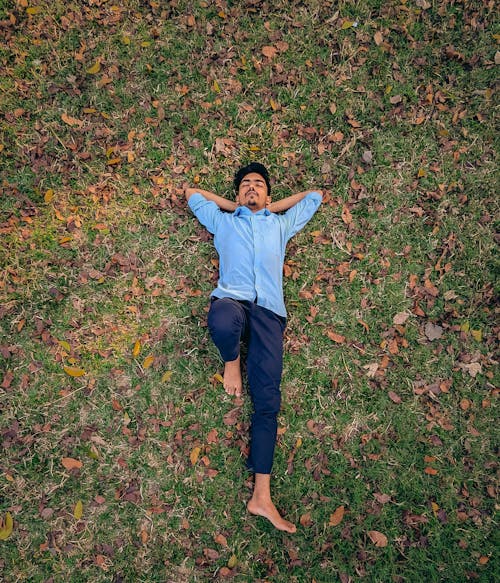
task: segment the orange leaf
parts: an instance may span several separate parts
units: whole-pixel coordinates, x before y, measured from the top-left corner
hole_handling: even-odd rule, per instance
[[[435,469],[430,467],[426,467],[424,470],[425,473],[433,476],[438,474],[438,470]]]
[[[352,222],[352,216],[349,209],[346,205],[344,205],[342,211],[341,216],[344,223],[349,224]]]
[[[310,513],[304,513],[300,518],[300,524],[305,527],[311,526],[312,522]]]
[[[74,458],[67,457],[63,457],[65,458],[62,458],[61,462],[65,469],[69,470],[82,468],[83,464],[81,461]]]
[[[136,340],[135,344],[134,345],[132,353],[134,357],[137,357],[139,354],[141,350],[141,344],[139,340]]]
[[[341,335],[329,330],[328,332],[327,330],[327,336],[333,341],[340,344],[344,343],[346,339],[345,336]]]
[[[198,446],[194,448],[193,449],[190,454],[190,460],[192,465],[195,465],[198,460],[201,450],[202,449]]]
[[[344,516],[345,510],[344,506],[342,505],[337,508],[334,513],[330,515],[329,527],[330,526],[335,526],[339,525],[342,521]]]
[[[214,541],[224,547],[228,547],[228,543],[226,537],[222,534],[218,533],[214,538]]]
[[[376,547],[383,547],[387,546],[388,542],[388,540],[386,536],[382,533],[378,531],[372,530],[374,531],[368,531],[368,535],[373,543],[374,543]]]
[[[82,127],[80,126],[82,126],[84,122],[76,118],[70,116],[65,113],[64,112],[61,116],[62,121],[71,126],[71,127],[76,126]]]
[[[154,358],[155,359],[153,355],[148,355],[144,360],[142,366],[145,369],[147,369],[151,367],[154,362]]]
[[[262,49],[262,54],[267,57],[271,59],[275,57],[278,51],[277,50],[274,46],[264,46]]]

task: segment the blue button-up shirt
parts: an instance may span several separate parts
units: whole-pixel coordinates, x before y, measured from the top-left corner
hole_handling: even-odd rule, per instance
[[[282,215],[272,213],[266,208],[254,213],[246,207],[239,206],[233,213],[222,212],[215,202],[208,200],[198,192],[189,197],[188,204],[197,218],[214,236],[214,244],[219,256],[219,278],[218,285],[211,295],[218,298],[230,298],[255,302],[281,316],[286,317],[282,286],[284,256],[287,242],[295,234],[310,220],[320,205],[322,199],[319,193],[313,191]]]

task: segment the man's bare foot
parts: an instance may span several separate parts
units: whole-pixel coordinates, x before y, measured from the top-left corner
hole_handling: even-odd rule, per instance
[[[281,516],[271,500],[258,501],[254,495],[247,504],[248,511],[252,514],[267,518],[278,530],[285,531],[291,533],[295,533],[297,529],[295,525],[281,517]]]
[[[240,361],[240,356],[235,360],[226,362],[224,371],[223,380],[223,385],[225,390],[227,394],[237,396],[235,397],[240,397],[242,393],[242,381]]]

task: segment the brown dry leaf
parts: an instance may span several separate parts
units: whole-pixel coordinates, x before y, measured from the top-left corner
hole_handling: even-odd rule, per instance
[[[394,403],[399,404],[403,401],[402,400],[395,392],[391,391],[389,391],[388,394],[389,397]]]
[[[74,458],[67,457],[63,457],[65,458],[62,458],[61,462],[65,469],[69,470],[82,468],[83,464],[81,461]]]
[[[70,116],[65,113],[64,112],[61,116],[62,121],[69,125],[69,126],[73,127],[75,126],[82,127],[82,126],[84,122],[83,121],[76,118]]]
[[[470,400],[463,398],[460,402],[460,407],[463,411],[467,411],[470,407],[472,403],[471,402]]]
[[[374,496],[377,501],[382,504],[388,503],[391,499],[391,498],[389,495],[380,493],[374,493]]]
[[[410,315],[408,312],[404,311],[405,312],[400,312],[396,314],[393,318],[393,324],[396,325],[402,325],[406,322]]]
[[[311,525],[312,523],[311,516],[309,512],[302,515],[301,516],[299,521],[302,526],[307,527]]]
[[[333,341],[340,344],[344,343],[346,339],[345,336],[341,335],[329,330],[328,332],[327,330],[327,336]]]
[[[383,40],[383,35],[381,31],[376,31],[374,35],[374,41],[377,46],[379,46],[382,44]]]
[[[375,545],[377,547],[386,547],[388,543],[388,540],[386,536],[382,533],[378,531],[374,530],[372,530],[367,533],[371,540]]]
[[[345,513],[345,507],[342,505],[335,510],[335,512],[330,515],[329,526],[335,526],[339,525],[342,521]]]
[[[379,363],[375,362],[363,366],[363,368],[367,370],[367,374],[368,378],[374,378],[379,368]]]
[[[438,470],[434,468],[428,467],[427,466],[424,470],[424,471],[427,475],[431,475],[434,476],[438,474]]]
[[[440,326],[429,322],[425,325],[424,332],[427,338],[431,341],[441,338],[441,337],[443,333],[443,328]]]
[[[210,430],[207,436],[207,444],[216,443],[218,442],[218,433],[217,429],[214,428]]]
[[[197,446],[198,447],[194,447],[190,454],[190,460],[192,465],[195,465],[198,460],[201,451],[201,447]]]
[[[352,216],[349,209],[345,204],[342,209],[341,217],[345,224],[350,224],[352,221]]]
[[[264,46],[261,51],[263,55],[271,59],[275,57],[278,52],[278,50],[273,46]]]
[[[214,541],[224,547],[228,547],[228,543],[226,538],[223,534],[219,533],[214,537]]]

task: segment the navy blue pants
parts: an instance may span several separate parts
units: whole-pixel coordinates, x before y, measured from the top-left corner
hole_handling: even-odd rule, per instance
[[[277,415],[280,409],[281,399],[280,387],[283,358],[283,335],[287,319],[250,301],[239,301],[228,298],[213,298],[207,319],[211,336],[222,357],[225,362],[235,360],[240,353],[240,344],[243,339],[247,345],[247,372],[249,388],[254,410],[251,421],[251,434],[250,453],[247,462],[248,468],[255,473],[270,474],[272,468],[277,431]]]

